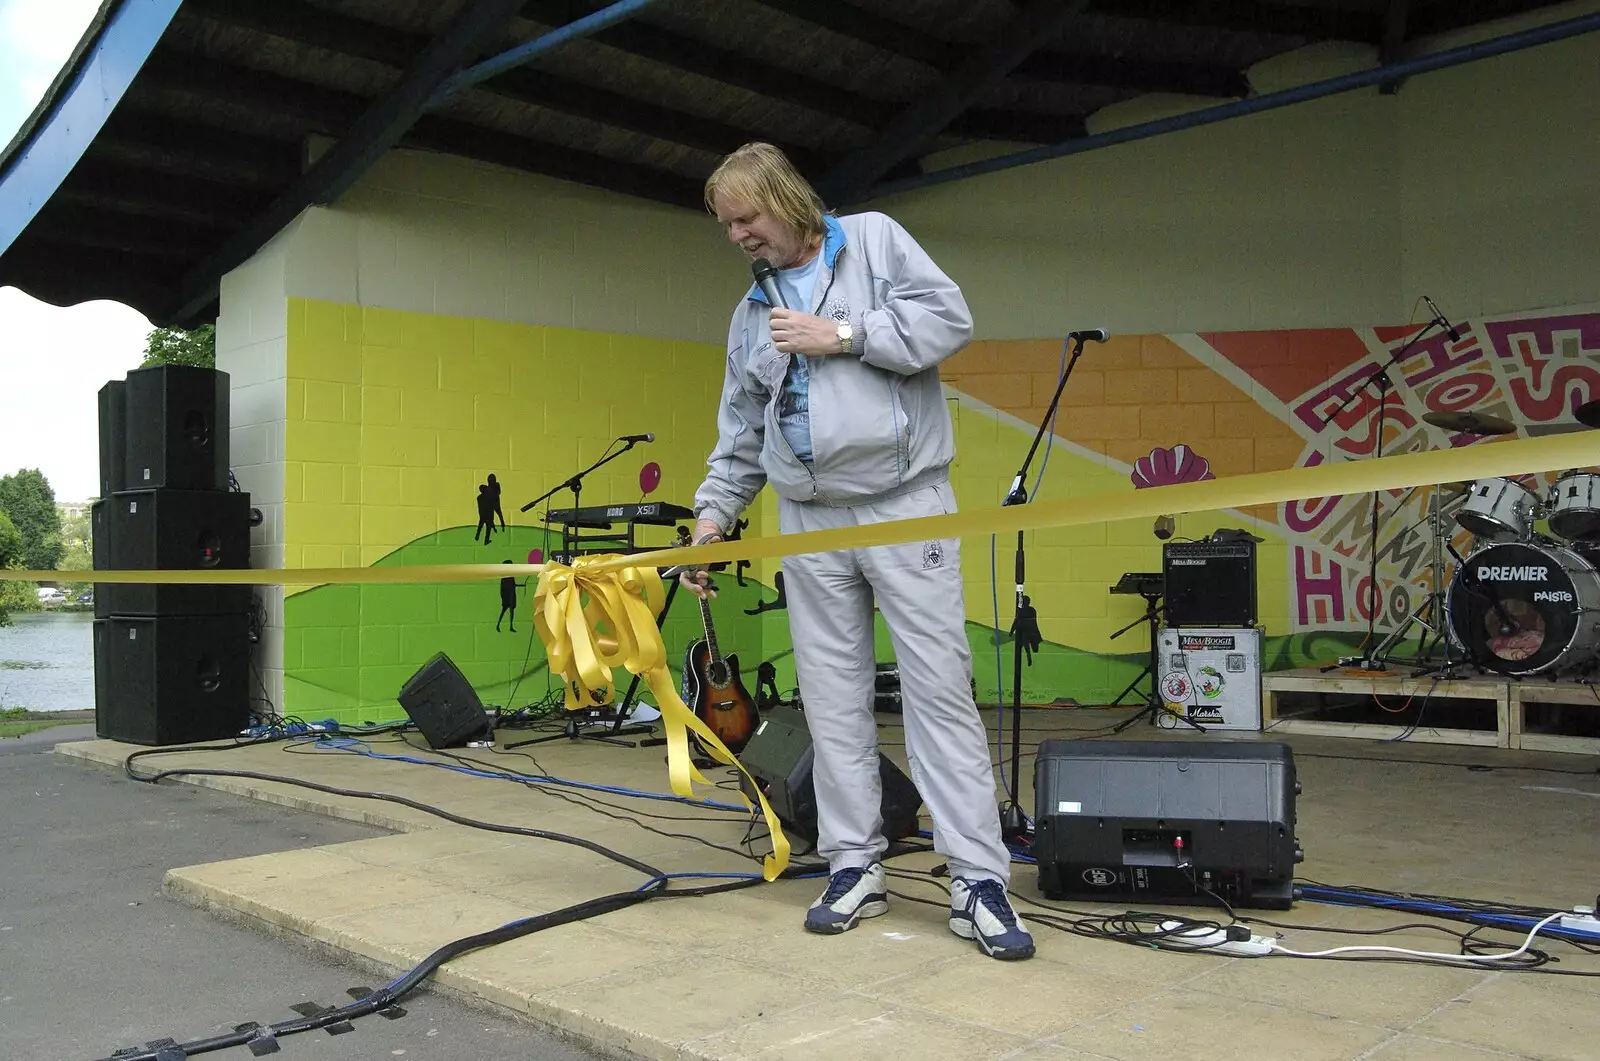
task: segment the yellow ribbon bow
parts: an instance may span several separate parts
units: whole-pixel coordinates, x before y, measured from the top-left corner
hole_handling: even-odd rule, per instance
[[[672,680],[654,606],[665,598],[660,576],[655,567],[629,566],[616,554],[576,557],[572,566],[545,563],[534,597],[534,622],[546,650],[550,669],[564,678],[567,711],[598,707],[614,700],[613,668],[620,664],[631,674],[642,676],[657,699],[666,733],[670,784],[674,795],[699,800],[692,783],[710,784],[693,764],[686,737],[691,729],[714,760],[736,767],[750,780],[771,835],[773,852],[763,860],[764,879],[774,881],[788,865],[790,846],[780,824],[754,779],[710,729],[684,704]],[[751,806],[742,791],[740,800]]]

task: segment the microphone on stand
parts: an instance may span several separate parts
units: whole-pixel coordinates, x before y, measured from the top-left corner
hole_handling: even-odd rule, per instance
[[[619,436],[618,441],[637,443],[649,443],[654,441],[655,437],[653,433],[645,433],[643,434],[638,434]]]
[[[1423,299],[1434,315],[1435,321],[1443,326],[1448,336],[1452,342],[1459,342],[1461,337],[1459,330],[1453,326],[1429,296],[1424,295]]]
[[[1111,336],[1107,328],[1097,328],[1070,332],[1068,338],[1086,341],[1107,342]]]
[[[752,264],[752,271],[755,281],[773,308],[788,308],[776,283],[777,270],[766,258],[757,258]]]

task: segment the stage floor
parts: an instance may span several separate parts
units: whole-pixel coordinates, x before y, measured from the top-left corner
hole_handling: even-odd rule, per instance
[[[439,986],[517,1013],[618,1054],[656,1059],[930,1057],[1205,1061],[1240,1056],[1416,1061],[1514,1057],[1592,1059],[1600,1033],[1592,979],[1406,964],[1172,954],[1033,926],[1039,956],[1025,963],[997,963],[948,932],[941,907],[892,897],[890,912],[839,938],[808,935],[799,925],[820,881],[771,883],[717,896],[653,901],[465,955],[435,973]],[[1592,757],[1275,734],[1179,735],[1139,724],[1127,734],[1139,738],[1282,740],[1296,751],[1303,877],[1324,883],[1561,907],[1593,902],[1600,882],[1600,784]],[[399,974],[448,941],[643,883],[641,874],[574,845],[470,829],[398,804],[228,776],[174,779],[394,829],[392,836],[169,870],[167,895]],[[750,871],[752,862],[694,841],[655,834],[609,814],[738,849],[745,820],[679,804],[600,794],[613,807],[582,806],[540,788],[411,763],[279,745],[146,757],[138,769],[226,769],[293,777],[336,788],[395,794],[467,817],[583,836],[670,872]],[[667,791],[664,750],[561,741],[531,747],[539,761],[485,749],[462,752],[496,767],[658,792]],[[1315,927],[1378,928],[1422,919],[1302,901],[1291,911],[1239,911],[1244,922],[1266,918],[1295,927],[1255,929],[1301,951],[1367,942],[1454,953],[1453,937],[1420,929],[1373,939],[1315,932]],[[1028,712],[1024,748],[1048,737],[1099,733],[1128,712],[1081,709]],[[891,878],[896,893],[941,901],[944,894],[925,872],[941,860],[919,852],[890,863],[922,879]],[[132,745],[92,740],[57,746],[58,754],[119,769]],[[1600,972],[1600,960],[1558,941],[1541,941],[1563,969]],[[886,753],[905,764],[897,717],[881,715]],[[372,751],[444,762],[427,749],[374,740]],[[1012,888],[1024,898],[1040,898],[1031,868],[1016,866]],[[1074,908],[1115,914],[1127,907],[1070,903]],[[1172,912],[1210,917],[1203,908],[1171,906]],[[504,730],[500,746],[529,734]]]

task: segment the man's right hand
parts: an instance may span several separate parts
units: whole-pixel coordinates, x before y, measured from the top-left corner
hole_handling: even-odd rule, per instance
[[[685,569],[679,576],[681,585],[699,597],[709,599],[716,597],[716,591],[710,586],[710,574],[706,567],[700,566]],[[719,525],[713,521],[703,518],[697,521],[691,544],[700,545],[723,540],[724,536]]]

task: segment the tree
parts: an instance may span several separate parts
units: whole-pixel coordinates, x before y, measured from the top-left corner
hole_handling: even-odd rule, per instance
[[[141,367],[156,365],[182,365],[202,367],[215,367],[215,325],[204,325],[195,329],[159,328],[149,333],[145,357]]]
[[[56,568],[63,550],[60,517],[49,482],[38,469],[23,469],[12,475],[0,477],[0,511],[7,515],[20,533],[23,545],[22,566],[42,570]]]
[[[10,624],[10,612],[37,609],[37,595],[32,584],[14,581],[0,581],[0,628]],[[0,512],[0,569],[21,568],[24,549],[22,535],[11,520],[4,512]]]

